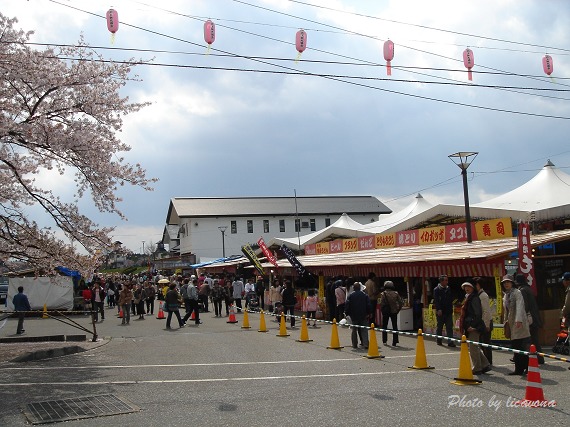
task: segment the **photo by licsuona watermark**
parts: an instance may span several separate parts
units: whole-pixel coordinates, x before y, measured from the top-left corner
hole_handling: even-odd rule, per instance
[[[496,411],[502,408],[513,408],[536,407],[552,408],[556,406],[556,402],[553,400],[549,401],[543,400],[545,401],[538,400],[534,401],[516,398],[510,396],[505,398],[498,398],[495,394],[487,400],[476,397],[471,397],[467,395],[449,395],[447,407],[450,408],[490,408]]]

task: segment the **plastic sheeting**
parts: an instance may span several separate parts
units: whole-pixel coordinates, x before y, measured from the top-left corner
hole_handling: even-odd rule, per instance
[[[74,302],[73,282],[71,277],[67,276],[58,276],[56,277],[18,278],[9,278],[9,284],[7,306],[10,311],[14,309],[12,302],[13,297],[18,293],[18,287],[23,286],[24,292],[27,296],[31,306],[32,310],[42,310],[45,303],[48,310],[63,309],[72,310]]]

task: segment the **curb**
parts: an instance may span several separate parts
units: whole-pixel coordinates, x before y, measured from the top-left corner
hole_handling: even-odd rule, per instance
[[[75,345],[76,346],[63,347],[54,349],[34,351],[15,358],[10,361],[13,362],[20,363],[23,362],[27,362],[63,356],[77,353],[87,351],[87,350],[82,347]]]

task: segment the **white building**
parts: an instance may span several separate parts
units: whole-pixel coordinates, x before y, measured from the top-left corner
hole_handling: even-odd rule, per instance
[[[300,236],[320,230],[334,223],[345,213],[355,220],[363,224],[377,221],[380,215],[392,212],[374,196],[323,196],[321,197],[246,197],[234,198],[174,198],[170,201],[162,243],[169,245],[170,252],[182,255],[195,254],[197,262],[205,262],[225,256],[241,254],[241,247],[247,243],[255,244],[262,236],[266,242],[278,236],[290,236],[296,233]]]

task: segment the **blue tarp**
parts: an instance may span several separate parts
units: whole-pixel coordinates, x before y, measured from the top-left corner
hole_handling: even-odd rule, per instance
[[[242,255],[231,255],[233,256],[225,257],[224,259],[224,257],[214,260],[202,263],[195,264],[188,266],[194,269],[217,263],[221,263],[231,261],[233,261],[243,257]]]
[[[73,278],[81,278],[81,275],[79,271],[71,270],[67,268],[59,266],[60,267],[56,267],[56,270],[62,274],[66,276],[70,276]]]

